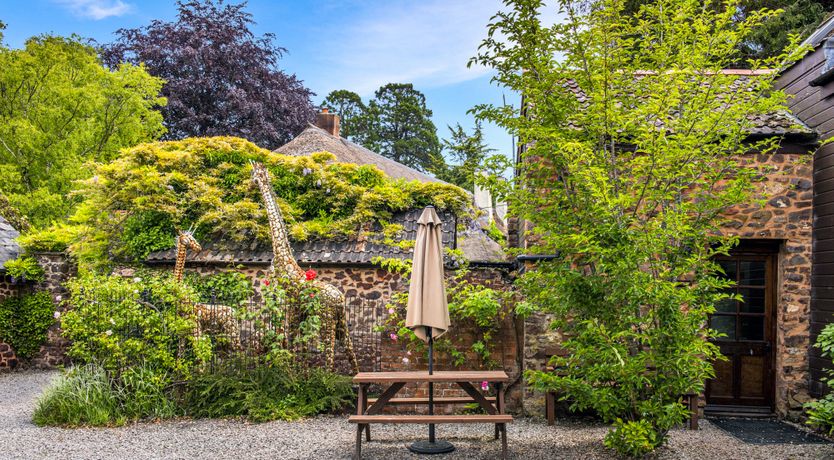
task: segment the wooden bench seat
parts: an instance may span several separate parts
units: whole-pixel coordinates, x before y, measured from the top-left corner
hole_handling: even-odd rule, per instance
[[[436,424],[467,423],[493,423],[500,424],[513,422],[513,416],[505,414],[487,415],[477,414],[479,415],[354,415],[349,417],[349,422],[363,424],[383,423],[398,424],[427,424],[431,423]]]
[[[472,397],[435,397],[433,400],[434,404],[465,404],[478,403]],[[402,398],[392,398],[385,404],[428,404],[428,398],[418,397],[404,397]],[[496,403],[496,397],[486,397],[485,399],[493,403]],[[378,398],[369,398],[367,403],[372,404],[376,402]]]

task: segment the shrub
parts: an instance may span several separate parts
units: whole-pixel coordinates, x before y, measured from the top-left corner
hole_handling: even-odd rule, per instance
[[[0,339],[12,346],[19,358],[28,359],[35,355],[47,338],[47,330],[55,322],[54,315],[55,308],[49,294],[45,292],[33,293],[19,297],[10,297],[0,302]]]
[[[83,362],[97,362],[107,370],[118,373],[134,365],[143,363],[160,372],[169,372],[177,378],[187,377],[195,365],[208,360],[210,353],[207,337],[195,338],[196,323],[193,307],[196,295],[187,285],[175,282],[171,277],[147,275],[131,279],[116,276],[84,276],[68,282],[71,309],[63,316],[62,325],[66,338],[72,341],[68,355]]]
[[[70,427],[88,425],[96,426],[112,424],[121,424],[125,421],[121,416],[118,395],[104,369],[95,365],[74,367],[58,378],[44,393],[37,402],[32,421],[39,426],[66,426]]]
[[[39,282],[44,280],[45,271],[34,258],[27,256],[23,256],[18,258],[7,261],[4,265],[7,275],[13,278],[28,281]]]
[[[641,457],[652,451],[661,444],[662,438],[647,420],[631,421],[626,422],[621,419],[617,419],[613,425],[613,429],[606,436],[603,443],[608,447],[628,456],[635,457]]]
[[[205,276],[194,273],[187,273],[185,281],[193,287],[202,302],[215,303],[221,303],[232,306],[237,306],[251,298],[255,292],[251,280],[243,273],[236,271],[229,271]]]
[[[343,376],[321,369],[303,370],[285,365],[275,365],[243,370],[230,366],[213,373],[196,376],[188,383],[184,401],[185,414],[197,417],[245,417],[256,422],[275,420],[292,420],[321,413],[339,410],[351,403],[354,396],[349,377]]]
[[[34,423],[41,426],[90,426],[121,425],[130,420],[171,418],[177,414],[176,402],[170,397],[171,389],[171,381],[168,374],[154,369],[144,364],[137,365],[114,377],[98,364],[89,364],[83,366],[71,368],[53,383],[38,400],[33,417]]]
[[[830,393],[818,400],[810,402],[805,405],[806,410],[809,418],[807,422],[808,424],[824,431],[830,435],[834,435],[834,394]],[[823,357],[829,359],[834,359],[834,324],[828,324],[822,331],[818,337],[815,346],[820,349]],[[823,382],[830,388],[834,387],[834,371],[828,370],[827,377],[823,378]]]

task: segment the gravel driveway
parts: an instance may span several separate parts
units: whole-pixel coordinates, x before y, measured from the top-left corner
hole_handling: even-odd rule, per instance
[[[121,428],[79,429],[37,428],[30,421],[35,399],[57,372],[23,372],[0,374],[0,458],[21,459],[56,458],[79,459],[207,458],[216,459],[348,459],[352,453],[355,429],[342,417],[324,416],[297,422],[277,422],[254,424],[228,420],[186,420],[136,424]],[[787,445],[747,445],[706,422],[698,433],[675,429],[668,446],[659,450],[654,459],[803,459],[834,458],[834,445],[822,444]],[[613,455],[601,445],[606,426],[565,422],[551,428],[539,420],[521,419],[508,428],[510,453],[513,458],[536,459],[607,459]],[[441,425],[438,434],[456,445],[458,450],[442,459],[492,459],[500,455],[500,445],[492,440],[492,427],[483,425]],[[405,450],[406,443],[425,437],[426,428],[422,426],[394,425],[372,427],[373,442],[363,445],[363,459],[419,458]]]

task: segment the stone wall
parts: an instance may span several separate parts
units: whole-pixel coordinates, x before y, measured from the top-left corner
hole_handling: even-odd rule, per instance
[[[58,317],[64,312],[67,307],[64,301],[68,292],[63,284],[76,274],[76,267],[65,253],[36,253],[32,255],[45,270],[45,280],[36,286],[35,290],[48,292],[52,298]],[[47,331],[47,341],[42,346],[37,356],[32,360],[32,364],[38,367],[50,367],[68,365],[70,360],[66,357],[66,349],[70,343],[61,335],[60,322],[57,318],[55,322]]]
[[[810,345],[810,296],[812,209],[813,184],[812,179],[812,156],[798,147],[792,150],[788,148],[771,154],[747,154],[740,160],[747,166],[757,168],[761,173],[758,184],[759,193],[756,199],[765,199],[763,206],[753,201],[727,209],[726,214],[729,220],[723,231],[746,240],[768,240],[779,245],[776,306],[775,373],[775,406],[777,414],[784,417],[795,418],[800,417],[802,404],[809,400],[809,371],[808,352]],[[559,352],[560,334],[548,328],[549,318],[542,314],[533,314],[525,320],[524,369],[544,369],[549,357]],[[543,395],[527,390],[524,399],[524,411],[533,414],[542,414],[544,402]],[[522,223],[517,223],[519,235],[526,226]]]
[[[758,197],[767,200],[763,206],[753,203],[736,206],[726,211],[729,221],[724,230],[727,234],[733,234],[747,240],[776,240],[779,244],[776,289],[775,392],[775,407],[778,415],[796,419],[802,414],[801,405],[809,400],[809,383],[810,311],[812,238],[813,156],[806,153],[792,153],[788,150],[770,154],[750,154],[743,158],[744,163],[761,171],[760,193]]]
[[[13,369],[19,365],[19,361],[12,347],[7,343],[0,341],[0,370]],[[11,296],[19,295],[19,290],[21,289],[21,285],[12,282],[10,278],[6,276],[0,277],[0,302]]]

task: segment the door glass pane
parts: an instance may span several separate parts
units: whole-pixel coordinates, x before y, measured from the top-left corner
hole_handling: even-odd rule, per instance
[[[715,306],[715,310],[718,312],[725,312],[734,313],[737,311],[736,308],[737,301],[733,298],[725,298],[718,302]],[[731,290],[727,293],[732,294],[736,291]]]
[[[729,279],[735,282],[737,278],[736,267],[736,260],[719,260],[718,262],[719,266],[723,269],[724,273],[723,276],[719,274],[719,276]]]
[[[739,266],[739,270],[740,274],[738,284],[741,285],[764,286],[765,282],[765,261],[740,261]]]
[[[739,340],[764,340],[764,316],[740,316],[740,329]]]
[[[758,289],[754,288],[740,288],[739,292],[744,300],[740,306],[740,312],[759,313],[765,313],[765,288]]]
[[[736,335],[735,332],[736,316],[730,316],[714,315],[711,319],[711,328],[726,336],[721,337],[717,340],[735,340]]]

